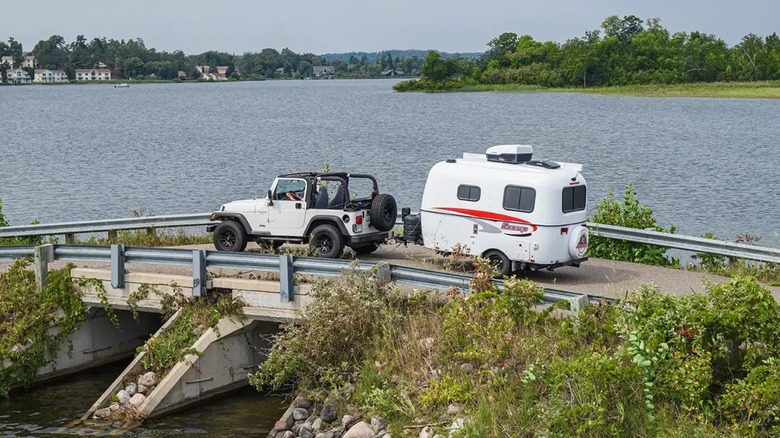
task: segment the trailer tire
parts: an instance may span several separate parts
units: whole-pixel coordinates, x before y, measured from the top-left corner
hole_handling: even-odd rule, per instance
[[[380,231],[389,231],[394,228],[397,215],[397,205],[395,200],[390,194],[378,194],[372,201],[370,212],[370,218],[371,226]]]
[[[317,256],[325,258],[340,258],[343,252],[345,242],[344,237],[341,233],[334,225],[328,224],[318,225],[312,232],[309,242],[312,252]]]
[[[483,253],[483,258],[489,260],[492,265],[498,270],[498,274],[495,278],[499,278],[510,275],[512,268],[512,263],[504,253],[498,250],[490,250]]]
[[[236,252],[240,252],[244,251],[247,245],[248,239],[246,232],[241,224],[231,220],[221,222],[214,231],[213,236],[213,241],[215,248],[219,251]]]

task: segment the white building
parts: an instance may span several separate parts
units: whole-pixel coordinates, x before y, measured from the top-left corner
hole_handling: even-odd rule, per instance
[[[36,69],[34,77],[33,82],[43,83],[47,83],[68,82],[68,78],[66,73],[62,70]]]
[[[34,56],[26,55],[28,56],[24,56],[24,59],[22,63],[22,67],[25,68],[32,68],[34,69],[38,67],[38,62],[35,58]]]
[[[92,81],[107,80],[111,80],[111,71],[108,69],[75,69],[76,76],[76,80],[83,81],[91,80]]]
[[[2,56],[2,58],[0,58],[0,65],[6,64],[7,63],[9,67],[11,67],[12,68],[14,63],[13,61],[13,57],[11,56]]]
[[[20,68],[15,69],[10,69],[6,71],[7,78],[7,82],[13,84],[27,84],[31,82],[31,78],[26,71]]]

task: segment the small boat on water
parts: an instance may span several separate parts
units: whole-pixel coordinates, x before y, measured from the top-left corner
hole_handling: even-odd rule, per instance
[[[129,88],[130,86],[129,84],[125,83],[119,83],[121,84],[116,84],[115,83],[114,88]]]

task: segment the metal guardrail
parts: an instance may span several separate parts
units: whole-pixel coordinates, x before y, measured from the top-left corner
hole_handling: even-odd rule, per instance
[[[769,248],[705,238],[663,233],[651,230],[645,230],[593,223],[586,224],[593,234],[602,237],[671,248],[689,251],[774,263],[780,263],[780,249]]]
[[[602,237],[671,248],[688,251],[740,258],[765,262],[780,263],[780,249],[741,244],[724,241],[644,230],[588,222],[587,227],[596,235]],[[110,235],[120,230],[145,229],[173,227],[192,227],[212,225],[216,223],[210,220],[210,213],[156,216],[53,224],[43,224],[8,227],[0,227],[0,238],[51,235],[66,235],[66,244],[73,240],[72,236],[76,234],[106,232]],[[401,225],[400,216],[396,224]]]
[[[168,248],[151,248],[129,247],[119,244],[108,246],[62,245],[19,246],[0,247],[0,259],[35,257],[36,278],[40,287],[45,284],[49,261],[57,260],[70,261],[97,261],[111,264],[111,286],[122,289],[125,285],[125,263],[132,263],[193,266],[193,296],[199,297],[205,295],[208,276],[206,268],[280,272],[280,296],[282,303],[294,300],[294,274],[337,276],[351,270],[364,271],[385,266],[387,280],[423,288],[444,290],[454,286],[467,291],[470,287],[471,276],[381,263],[356,263],[350,260],[324,259],[313,257],[300,257],[289,255],[271,255]],[[606,299],[557,290],[545,290],[543,300],[545,304],[553,304],[560,301],[569,301],[573,309],[579,309],[589,301],[602,301]],[[503,280],[495,280],[500,289],[504,287]]]

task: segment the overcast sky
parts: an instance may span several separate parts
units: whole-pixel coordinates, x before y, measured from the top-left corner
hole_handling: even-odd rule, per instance
[[[61,0],[14,1],[4,0],[0,15],[0,39],[6,42],[9,36],[23,43],[25,51],[30,51],[38,41],[57,33],[71,43],[79,33],[90,39],[97,37],[120,39],[142,38],[148,47],[169,51],[180,49],[189,54],[217,50],[239,54],[268,47],[320,54],[331,52],[367,51],[371,52],[392,49],[434,49],[447,52],[484,51],[489,40],[505,31],[532,35],[536,40],[565,42],[568,38],[582,36],[586,30],[596,29],[606,16],[634,14],[643,19],[658,17],[670,32],[699,30],[723,38],[730,46],[738,43],[742,36],[751,32],[764,36],[780,30],[780,3],[776,0],[652,0],[641,2],[622,0],[482,0],[320,0],[232,1],[156,0],[70,2]]]

